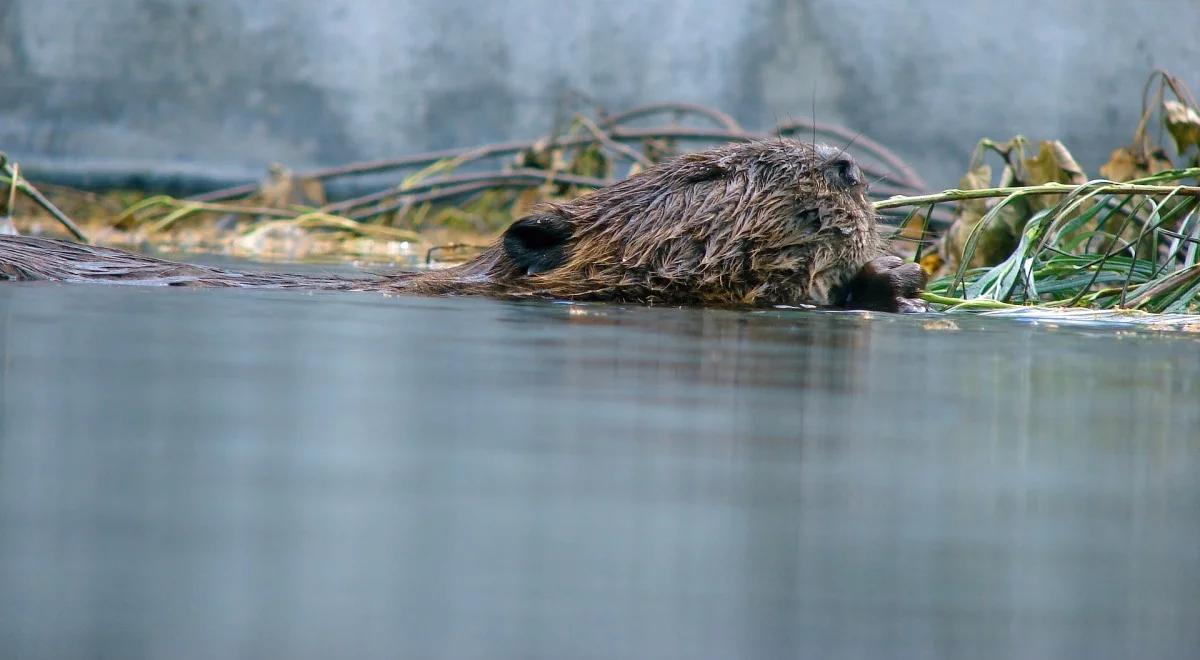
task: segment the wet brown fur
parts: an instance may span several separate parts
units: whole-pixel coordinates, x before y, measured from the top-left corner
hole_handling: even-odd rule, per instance
[[[773,140],[731,145],[679,157],[569,202],[550,205],[514,224],[502,238],[470,262],[444,270],[357,278],[320,277],[238,272],[169,262],[124,252],[47,239],[0,237],[0,274],[13,279],[120,282],[176,285],[368,290],[434,295],[457,294],[619,301],[654,304],[749,305],[837,303],[848,280],[883,250],[861,171],[839,149],[789,140]]]

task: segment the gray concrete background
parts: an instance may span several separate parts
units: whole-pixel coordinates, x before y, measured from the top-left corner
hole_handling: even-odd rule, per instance
[[[750,128],[768,128],[779,118],[810,116],[815,88],[817,119],[846,124],[892,146],[936,186],[953,185],[978,137],[1061,137],[1093,173],[1111,148],[1128,141],[1137,120],[1142,84],[1156,66],[1169,69],[1195,86],[1200,55],[1200,2],[1193,0],[934,1],[903,4],[884,0],[627,0],[582,3],[550,0],[410,0],[406,2],[326,0],[0,0],[0,146],[34,172],[63,175],[155,173],[192,180],[257,178],[271,160],[302,168],[541,134],[572,109],[571,93],[587,94],[612,111],[660,99],[699,102],[723,108]]]

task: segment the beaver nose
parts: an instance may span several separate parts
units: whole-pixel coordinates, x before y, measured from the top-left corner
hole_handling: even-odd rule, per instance
[[[825,172],[827,180],[831,186],[841,189],[853,188],[865,185],[865,178],[859,166],[852,160],[848,158],[840,158],[828,164]]]

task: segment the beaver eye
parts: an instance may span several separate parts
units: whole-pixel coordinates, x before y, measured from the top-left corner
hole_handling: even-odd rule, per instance
[[[828,164],[825,171],[826,180],[835,188],[852,188],[864,184],[864,178],[861,170],[854,161],[847,158],[841,158]]]

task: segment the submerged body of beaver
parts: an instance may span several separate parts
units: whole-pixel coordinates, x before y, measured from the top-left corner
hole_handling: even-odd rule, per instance
[[[775,140],[732,145],[679,157],[569,202],[551,205],[512,224],[497,243],[469,262],[443,270],[358,278],[342,278],[236,272],[164,261],[126,252],[47,239],[0,236],[0,277],[65,281],[109,281],[176,285],[371,290],[431,295],[457,294],[630,302],[649,304],[751,306],[808,304],[899,311],[921,308],[913,299],[926,279],[918,266],[885,255],[862,172],[850,158],[834,148],[788,140]]]

